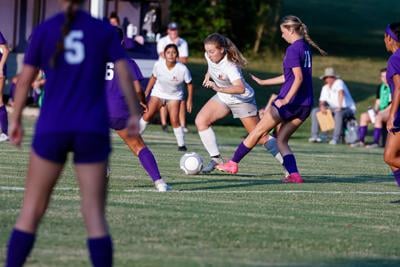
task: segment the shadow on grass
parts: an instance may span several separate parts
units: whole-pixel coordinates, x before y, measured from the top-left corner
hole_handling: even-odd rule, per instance
[[[400,266],[400,260],[398,259],[389,259],[384,258],[380,259],[338,259],[331,262],[326,262],[322,265],[317,264],[314,266],[330,266],[334,267],[338,266],[343,267],[353,266],[374,267],[389,267]]]
[[[213,176],[222,176],[226,177],[231,176],[232,180],[228,178],[204,179],[200,176],[196,176],[202,180],[194,180],[174,182],[168,183],[172,186],[193,185],[193,188],[179,190],[183,191],[214,190],[232,188],[246,188],[256,186],[282,184],[282,181],[278,179],[242,179],[232,175],[226,174],[213,174]],[[370,175],[366,176],[339,177],[325,176],[304,176],[305,184],[337,183],[361,184],[362,183],[376,183],[393,182],[393,178],[385,175]],[[246,174],[238,176],[241,177],[265,177],[266,175],[262,174],[256,175]],[[217,184],[219,183],[227,183],[225,184]],[[270,177],[272,174],[268,174]],[[280,174],[274,174],[275,176]]]

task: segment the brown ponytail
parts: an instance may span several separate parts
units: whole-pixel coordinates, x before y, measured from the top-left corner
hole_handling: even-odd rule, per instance
[[[53,56],[51,57],[50,62],[50,66],[54,68],[56,63],[57,58],[63,51],[64,53],[64,40],[70,31],[70,29],[75,17],[75,13],[73,7],[77,4],[81,4],[85,1],[83,0],[71,0],[66,2],[68,2],[68,4],[67,9],[65,13],[65,18],[66,16],[64,23],[61,28],[62,38],[57,42],[56,46],[56,50]]]
[[[246,59],[238,49],[234,43],[228,38],[218,33],[214,33],[210,35],[204,40],[204,44],[211,43],[215,44],[217,48],[223,48],[229,60],[234,63],[238,66],[242,68],[246,65],[247,65],[247,61]]]
[[[282,18],[281,22],[281,26],[282,26],[289,29],[293,29],[299,34],[303,36],[307,43],[308,43],[319,51],[321,55],[326,56],[327,52],[320,48],[311,38],[308,32],[308,28],[298,17],[291,15],[289,15]]]

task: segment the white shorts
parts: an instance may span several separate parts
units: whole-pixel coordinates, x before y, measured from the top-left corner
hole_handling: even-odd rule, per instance
[[[214,95],[211,99],[224,105],[230,109],[234,118],[244,118],[249,117],[258,116],[258,110],[255,101],[235,104],[227,104],[221,100],[218,96],[219,95]]]
[[[162,99],[171,100],[183,100],[184,96],[183,92],[179,92],[178,94],[169,94],[162,92],[159,91],[161,90],[155,90],[153,87],[153,90],[151,92],[151,96],[154,96]]]

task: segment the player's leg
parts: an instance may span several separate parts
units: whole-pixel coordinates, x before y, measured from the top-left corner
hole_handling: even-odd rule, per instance
[[[168,112],[170,116],[170,120],[173,131],[177,141],[179,151],[187,151],[187,149],[185,145],[183,128],[180,125],[179,118],[180,100],[169,100],[166,106],[167,106]]]
[[[288,143],[289,139],[292,135],[300,126],[304,122],[300,119],[296,118],[291,121],[282,123],[277,140],[278,146],[283,158],[283,164],[288,172],[289,172],[289,176],[284,179],[285,182],[294,183],[299,183],[303,182],[303,181],[298,171],[296,160],[292,151]]]
[[[0,78],[0,131],[0,142],[9,140],[8,139],[8,117],[6,107],[4,103],[3,102],[3,94],[5,82],[5,78],[6,77],[2,76]]]
[[[351,145],[352,147],[365,146],[365,139],[368,129],[368,125],[371,121],[369,116],[367,112],[365,112],[361,114],[360,119],[360,123],[358,132],[359,136],[359,142],[356,143]]]
[[[236,149],[230,161],[224,164],[220,164],[216,167],[220,170],[230,173],[237,173],[238,169],[238,164],[251,150],[259,141],[265,134],[270,132],[273,128],[281,122],[281,119],[279,115],[278,110],[273,106],[269,106],[265,113],[263,117],[245,139]]]
[[[282,165],[283,163],[283,159],[279,151],[279,149],[277,145],[277,141],[273,136],[268,134],[264,134],[259,140],[259,144],[263,145],[268,152]],[[241,121],[247,132],[249,133],[255,128],[257,124],[260,120],[258,116],[253,116],[249,117],[241,118]],[[286,169],[285,171],[285,176],[286,174]]]
[[[161,127],[164,132],[168,132],[168,121],[167,123],[168,117],[168,111],[166,107],[164,106],[162,106],[159,111],[161,124]]]
[[[204,105],[197,115],[195,121],[196,126],[198,130],[199,135],[203,145],[209,154],[211,159],[209,163],[203,168],[202,173],[208,173],[213,171],[216,165],[223,162],[218,146],[215,134],[211,126],[214,122],[224,117],[229,114],[230,110],[226,105],[218,100],[217,96],[214,96]]]
[[[186,100],[182,100],[180,104],[179,115],[179,119],[180,125],[183,129],[185,133],[189,132],[186,126]]]
[[[21,211],[9,240],[8,247],[6,266],[22,266],[29,254],[33,246],[35,239],[35,234],[39,223],[47,208],[52,191],[63,168],[63,164],[56,163],[39,157],[33,150],[31,151],[25,186],[24,198]]]
[[[148,108],[147,112],[145,112],[140,120],[140,133],[142,134],[145,130],[148,124],[156,113],[157,112],[159,111],[162,106],[162,101],[160,98],[153,96],[152,95],[148,104]]]
[[[390,110],[391,109],[387,108],[386,109],[379,112],[376,116],[374,127],[373,138],[373,142],[372,144],[367,146],[367,148],[375,148],[379,147],[379,143],[381,138],[382,133],[383,127],[383,123],[387,121],[389,117]]]
[[[311,137],[309,138],[309,142],[314,143],[318,143],[322,142],[322,140],[319,136],[319,125],[317,117],[317,113],[321,110],[320,109],[319,107],[316,107],[312,109],[311,114]]]
[[[387,139],[384,152],[384,161],[389,165],[393,172],[396,181],[398,186],[400,187],[400,155],[399,151],[400,143],[400,133],[398,132],[394,134],[392,133],[388,133]]]
[[[162,191],[167,191],[171,189],[165,182],[162,178],[159,170],[158,165],[154,156],[150,149],[146,146],[142,137],[141,136],[135,137],[129,137],[126,129],[116,131],[117,133],[123,140],[128,146],[133,153],[138,157],[142,166],[148,174],[156,186],[157,190]]]

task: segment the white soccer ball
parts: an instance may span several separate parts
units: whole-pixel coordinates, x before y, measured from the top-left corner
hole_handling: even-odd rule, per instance
[[[203,166],[203,159],[200,155],[195,152],[188,152],[190,153],[186,153],[181,157],[180,162],[180,168],[188,175],[193,175],[197,174],[202,170]]]

